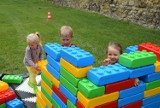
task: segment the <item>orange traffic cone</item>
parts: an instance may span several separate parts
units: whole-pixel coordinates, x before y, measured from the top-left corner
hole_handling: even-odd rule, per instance
[[[52,20],[51,13],[49,9],[48,12],[48,20]]]

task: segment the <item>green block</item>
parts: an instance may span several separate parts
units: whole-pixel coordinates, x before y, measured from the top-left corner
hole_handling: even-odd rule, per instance
[[[42,86],[41,89],[41,90],[45,97],[51,102],[54,107],[55,108],[60,108],[60,107],[56,102],[47,92]]]
[[[78,88],[74,87],[69,81],[68,83],[68,79],[67,81],[61,74],[60,76],[60,81],[71,93],[75,96],[77,96]]]
[[[37,102],[36,104],[36,108],[39,108]]]
[[[75,77],[65,69],[61,66],[60,69],[60,74],[73,85],[73,86],[78,87],[78,83],[80,80],[80,79]]]
[[[22,76],[16,75],[4,75],[2,79],[2,81],[6,82],[6,83],[19,84],[22,82],[23,78]]]
[[[67,108],[76,108],[76,107],[71,101],[67,100]]]
[[[4,103],[2,104],[0,104],[0,108],[6,108],[6,104]]]
[[[92,98],[103,95],[105,91],[105,87],[103,86],[98,86],[94,84],[90,81],[87,79],[85,78],[81,80],[80,81],[78,85],[78,88],[81,93],[86,97],[88,98]]]
[[[119,59],[119,63],[124,66],[130,68],[136,68],[144,66],[150,65],[155,63],[157,58],[155,54],[152,52],[146,52],[144,49],[143,51],[139,51],[133,52],[126,54],[128,53],[122,53],[124,54],[120,55]]]
[[[41,73],[41,77],[44,82],[52,89],[52,83],[49,79],[49,78],[46,77],[45,74]]]
[[[152,82],[146,83],[146,90],[155,89],[153,88],[160,87],[160,80],[157,80]]]

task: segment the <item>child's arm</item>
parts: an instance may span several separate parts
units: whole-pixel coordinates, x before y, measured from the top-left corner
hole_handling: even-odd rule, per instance
[[[37,71],[38,67],[33,61],[31,57],[31,53],[29,48],[26,48],[25,59],[25,60],[29,66],[30,66],[36,69]]]
[[[39,57],[40,55],[40,60],[43,60],[44,58],[43,52],[43,48],[41,44],[40,45],[40,53]]]
[[[138,85],[140,81],[137,77],[135,80],[135,86],[139,86]]]

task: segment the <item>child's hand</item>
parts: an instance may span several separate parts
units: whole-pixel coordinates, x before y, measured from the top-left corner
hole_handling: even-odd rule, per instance
[[[135,80],[135,84],[134,82],[135,86],[139,86],[138,85],[140,81],[137,77]]]
[[[41,71],[39,67],[38,66],[36,70],[39,72]]]
[[[105,66],[109,64],[110,64],[110,59],[108,58],[103,61],[103,66]]]

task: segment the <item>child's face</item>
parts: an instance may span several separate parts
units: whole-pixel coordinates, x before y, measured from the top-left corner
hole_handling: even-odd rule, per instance
[[[72,40],[72,36],[61,36],[61,42],[62,46],[70,46]]]
[[[108,49],[107,57],[110,59],[110,64],[114,64],[114,63],[118,62],[118,59],[120,55],[120,51],[112,46],[109,46]]]
[[[35,43],[29,43],[29,47],[32,49],[37,49],[37,44]]]

